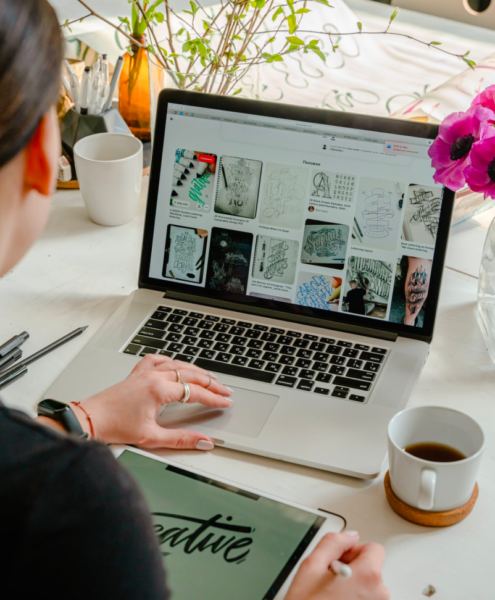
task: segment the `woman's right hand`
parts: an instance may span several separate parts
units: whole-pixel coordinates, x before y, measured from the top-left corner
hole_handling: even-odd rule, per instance
[[[286,596],[286,600],[389,600],[390,596],[389,592],[382,581],[382,570],[385,558],[385,552],[382,546],[373,543],[365,544],[359,544],[359,535],[355,532],[350,531],[337,534],[328,534],[324,536],[310,556],[303,561]],[[348,580],[336,574],[328,568],[335,559],[352,566],[352,575]]]

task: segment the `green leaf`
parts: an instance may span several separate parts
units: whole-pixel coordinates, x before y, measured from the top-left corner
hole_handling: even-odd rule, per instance
[[[311,47],[313,46],[317,46],[319,44],[320,40],[316,39],[315,40],[311,40],[308,45]]]
[[[441,45],[441,42],[437,42],[433,41],[434,42],[430,42],[430,45],[438,46]]]
[[[242,92],[242,88],[239,88],[239,89],[235,91],[232,95],[234,96]]]
[[[192,0],[190,0],[190,4],[193,16],[194,16],[199,9],[195,2]]]
[[[192,12],[188,10],[185,10],[182,12],[192,15],[194,14]]]
[[[66,19],[65,23],[63,24],[63,28],[67,28],[72,34],[72,29],[70,27],[69,23],[69,19]]]
[[[266,4],[265,0],[251,0],[249,4],[254,8],[259,10],[263,8],[264,8],[265,4]]]
[[[390,22],[391,22],[397,17],[398,13],[398,9],[396,8],[393,12],[390,18]]]
[[[469,67],[470,68],[473,70],[476,65],[476,63],[472,60],[469,59],[464,56],[463,55],[462,59]]]
[[[183,34],[185,29],[182,27],[176,34],[176,36],[179,36]]]
[[[300,50],[302,47],[299,45],[291,44],[288,49],[287,52],[292,52]]]
[[[182,49],[183,52],[188,52],[190,49],[192,45],[192,43],[188,41],[183,44]]]
[[[362,23],[360,22],[358,22],[357,25],[359,32],[363,31],[362,30]]]
[[[147,48],[148,52],[153,54],[156,55],[156,51],[154,47],[152,45],[148,45]]]
[[[155,11],[154,16],[155,20],[159,23],[163,23],[165,19],[165,18],[163,14],[164,13],[156,12]]]
[[[340,47],[338,45],[334,45],[333,44],[332,49],[335,54],[336,50]]]
[[[292,14],[287,17],[289,31],[291,34],[295,32],[297,29],[297,24],[296,17]]]
[[[309,48],[318,56],[320,57],[323,62],[326,62],[326,58],[322,51],[320,49],[313,46]]]
[[[159,48],[165,58],[166,57],[168,56],[168,53],[166,49],[162,47],[159,47]]]
[[[305,8],[301,8],[297,10],[295,14],[302,14],[312,12],[309,9]]]
[[[279,62],[283,61],[283,57],[279,54],[276,54],[272,55],[272,60],[278,62]]]
[[[232,36],[232,40],[233,39],[237,40],[242,41],[242,38],[238,35],[236,34]]]
[[[291,44],[299,45],[304,45],[304,44],[303,40],[302,40],[296,36],[289,36],[285,39]]]
[[[290,9],[292,14],[294,14],[295,13],[293,4],[293,0],[286,0],[287,4],[288,5]]]
[[[329,4],[327,0],[316,0],[316,2],[323,4],[331,8],[335,8],[333,6]]]
[[[196,47],[200,56],[206,58],[207,56],[207,51],[205,46],[203,42],[201,41],[197,41],[196,43]]]
[[[205,31],[208,31],[210,27],[210,23],[208,21],[204,20],[203,21],[203,27]]]
[[[139,14],[138,9],[134,0],[133,0],[132,5],[131,17],[132,23],[132,31],[134,35],[138,32],[139,24]]]
[[[276,39],[276,37],[272,37],[268,39],[267,42],[268,43],[273,43]]]
[[[275,12],[272,17],[272,21],[275,21],[279,14],[284,14],[283,8],[279,6]]]

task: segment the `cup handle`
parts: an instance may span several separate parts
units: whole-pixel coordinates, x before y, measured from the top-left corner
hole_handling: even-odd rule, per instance
[[[422,510],[429,510],[433,509],[437,474],[435,471],[428,469],[424,469],[421,474],[420,490],[418,502],[418,508]]]

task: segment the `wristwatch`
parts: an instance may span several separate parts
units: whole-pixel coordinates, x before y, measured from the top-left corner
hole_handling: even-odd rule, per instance
[[[37,409],[38,416],[45,416],[61,424],[69,434],[72,434],[80,438],[87,439],[89,435],[88,433],[84,432],[75,414],[70,406],[61,402],[51,399],[45,399],[38,404]]]

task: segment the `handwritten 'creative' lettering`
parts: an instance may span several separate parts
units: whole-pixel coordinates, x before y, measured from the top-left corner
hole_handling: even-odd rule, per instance
[[[152,514],[155,520],[170,519],[184,521],[197,526],[194,530],[187,526],[166,528],[162,523],[155,523],[155,531],[161,546],[169,545],[170,548],[182,547],[183,552],[188,555],[198,552],[202,552],[210,550],[212,554],[222,553],[223,559],[228,563],[242,563],[250,553],[250,549],[240,552],[235,552],[253,545],[253,537],[239,536],[235,534],[251,534],[255,531],[251,527],[231,524],[232,517],[226,517],[227,523],[222,523],[222,515],[218,514],[207,520],[175,514],[156,512]]]

